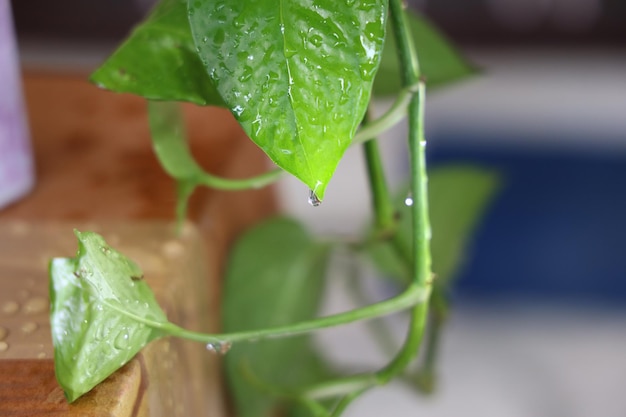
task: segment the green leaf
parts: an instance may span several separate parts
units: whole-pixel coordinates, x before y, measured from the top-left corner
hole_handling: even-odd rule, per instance
[[[230,258],[223,297],[223,327],[226,332],[250,330],[292,323],[312,318],[316,314],[324,283],[323,277],[328,255],[328,247],[314,242],[302,226],[290,219],[276,218],[254,228],[239,240]],[[312,348],[309,336],[294,337],[235,344],[225,358],[227,376],[234,398],[238,416],[243,417],[260,417],[271,416],[281,404],[265,392],[280,389],[287,391],[294,390],[303,385],[318,382],[328,376],[328,371]]]
[[[433,169],[429,174],[429,209],[432,232],[431,249],[433,271],[436,275],[435,285],[447,286],[462,264],[464,252],[472,234],[496,193],[500,183],[499,177],[494,171],[468,166],[450,166]],[[380,242],[372,245],[368,250],[369,255],[381,272],[408,283],[410,269],[388,242]],[[400,194],[396,205],[400,215],[398,230],[401,244],[406,248],[411,248],[411,225],[410,208],[404,204],[407,187],[404,193]]]
[[[223,99],[249,136],[280,167],[296,176],[306,184],[322,199],[327,185],[364,115],[379,62],[384,38],[387,4],[384,0],[308,0],[188,0],[189,18],[195,42],[207,71]]]
[[[143,273],[136,264],[108,246],[102,237],[94,233],[75,231],[80,246],[76,258],[56,258],[51,261],[50,268],[51,327],[54,350],[55,371],[57,379],[70,403],[90,390],[130,360],[145,344],[163,335],[157,328],[167,322],[166,316],[158,305],[149,287],[143,280]]]
[[[186,101],[201,105],[211,105],[224,106],[223,102],[211,82],[197,54],[189,26],[185,0],[162,0],[144,22],[134,29],[129,37],[107,60],[103,65],[92,74],[91,80],[101,87],[118,92],[132,93],[151,99],[178,101]]]
[[[282,172],[278,170],[270,171],[252,178],[242,179],[225,179],[207,173],[195,160],[192,155],[187,142],[183,117],[179,104],[170,102],[148,102],[148,113],[153,147],[161,165],[168,174],[177,181],[177,218],[180,225],[184,219],[189,198],[197,186],[202,185],[219,189],[236,190],[253,188],[258,189],[271,183],[278,179]]]
[[[414,44],[418,54],[421,72],[425,75],[428,88],[437,87],[459,81],[478,72],[445,37],[424,17],[407,10],[407,15],[411,29]],[[374,95],[390,95],[398,93],[402,87],[395,41],[394,36],[387,36],[380,66],[374,85]]]

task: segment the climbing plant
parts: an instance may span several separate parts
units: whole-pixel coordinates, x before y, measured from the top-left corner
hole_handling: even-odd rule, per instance
[[[426,19],[406,10],[401,0],[161,0],[147,17],[90,78],[101,88],[140,95],[149,100],[148,111],[154,149],[164,169],[178,182],[178,220],[185,217],[187,200],[196,187],[205,186],[232,191],[267,186],[286,174],[296,176],[308,189],[311,205],[320,205],[339,161],[349,146],[363,146],[372,198],[373,219],[365,232],[350,241],[316,239],[296,221],[282,216],[265,222],[246,233],[236,244],[230,256],[222,298],[223,334],[204,334],[186,330],[168,321],[134,262],[112,248],[97,233],[76,231],[80,251],[74,258],[56,258],[51,263],[51,319],[57,378],[69,401],[76,400],[133,357],[148,342],[168,335],[204,342],[209,350],[224,354],[225,373],[240,417],[269,416],[281,409],[286,415],[338,416],[359,394],[402,375],[420,390],[431,390],[434,379],[434,353],[447,306],[446,293],[459,262],[463,245],[498,184],[495,174],[472,167],[441,168],[431,173],[429,194],[425,156],[424,113],[426,86],[433,88],[463,79],[476,72]],[[221,178],[204,171],[195,161],[188,147],[178,101],[228,108],[252,141],[265,152],[276,168],[253,178],[241,179]],[[403,344],[383,367],[369,372],[344,376],[331,368],[310,342],[311,331],[405,310],[411,318]],[[393,278],[399,293],[388,299],[331,316],[317,317],[329,256],[338,250],[359,261],[366,259],[385,277]],[[408,121],[409,186],[397,196],[388,189],[376,137],[406,117]],[[388,111],[375,120],[367,116],[373,95],[396,96]],[[426,351],[416,371],[409,369],[426,337]]]

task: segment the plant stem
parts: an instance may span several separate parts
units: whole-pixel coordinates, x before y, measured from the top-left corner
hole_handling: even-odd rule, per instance
[[[395,212],[387,185],[377,140],[373,140],[365,141],[363,145],[372,199],[373,206],[376,222],[376,226],[379,232],[393,232],[395,224],[394,213]],[[369,121],[369,111],[365,116],[365,126],[367,126]]]
[[[192,189],[197,185],[204,185],[212,188],[231,191],[262,188],[278,180],[284,172],[280,169],[275,169],[253,177],[241,179],[227,179],[208,173],[197,164],[190,151],[187,141],[185,125],[180,103],[168,102],[148,101],[148,114],[151,136],[154,150],[160,163],[166,172],[178,181],[183,182]]]
[[[341,415],[354,399],[358,398],[363,392],[367,390],[367,388],[363,388],[352,392],[344,396],[339,402],[333,411],[331,417],[338,417]]]
[[[219,334],[205,334],[184,329],[172,323],[157,324],[156,326],[170,335],[210,344],[224,344],[248,340],[256,340],[298,335],[321,329],[362,320],[366,320],[397,312],[425,302],[429,292],[423,288],[419,288],[415,286],[410,286],[403,293],[391,298],[368,306],[345,312],[288,325],[256,330]]]
[[[420,73],[418,61],[403,8],[402,0],[390,0],[390,14],[394,34],[398,48],[398,53],[403,71],[402,76],[405,85],[413,85],[418,82],[418,94],[412,98],[408,108],[409,122],[409,129],[408,138],[411,167],[411,189],[414,201],[411,212],[413,228],[412,233],[414,260],[412,267],[413,286],[420,288],[430,293],[431,281],[430,228],[428,208],[427,177],[425,155],[424,119],[425,85],[420,79]],[[422,342],[428,313],[428,300],[424,303],[415,306],[411,313],[411,321],[409,331],[402,348],[395,358],[384,368],[377,373],[380,382],[384,384],[403,371],[413,359],[417,353]]]
[[[399,122],[406,116],[407,108],[412,98],[417,91],[418,87],[417,82],[402,89],[398,95],[395,102],[392,105],[383,115],[364,126],[356,133],[351,143],[353,146],[367,141],[380,135]]]

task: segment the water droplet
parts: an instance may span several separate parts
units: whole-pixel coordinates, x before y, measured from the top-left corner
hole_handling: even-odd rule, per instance
[[[6,328],[2,327],[0,327],[0,341],[4,340],[7,336],[9,332],[8,331]]]
[[[115,348],[120,349],[120,350],[127,349],[129,345],[129,334],[127,330],[122,330],[116,337],[114,341],[114,344]]]
[[[9,348],[8,342],[0,341],[0,352],[4,352],[8,350]]]
[[[207,36],[205,36],[202,38],[202,42],[204,43],[207,43],[209,39]]]
[[[230,349],[232,347],[232,343],[228,342],[216,342],[214,343],[209,343],[206,345],[206,349],[210,352],[223,355],[227,353]]]
[[[413,198],[411,194],[408,194],[404,202],[406,206],[412,206],[414,202]]]
[[[31,334],[35,332],[38,328],[38,327],[37,323],[33,322],[25,322],[21,327],[21,331],[26,334]]]
[[[48,308],[48,299],[43,297],[33,297],[26,302],[23,308],[24,313],[29,314],[36,314],[45,312]]]
[[[105,325],[101,325],[96,329],[95,338],[97,340],[102,340],[106,338],[108,336],[110,328]]]
[[[102,252],[106,255],[108,255],[112,252],[111,251],[110,247],[106,246],[101,246],[100,248]]]
[[[176,240],[169,240],[163,244],[161,250],[164,255],[169,258],[177,258],[181,257],[184,253],[184,247],[182,243]]]
[[[311,206],[316,207],[318,207],[322,202],[313,190],[310,190],[309,193],[308,202]]]
[[[322,46],[323,40],[322,36],[316,34],[309,37],[309,42],[315,46],[316,47]]]
[[[346,5],[349,6],[349,7],[354,5],[356,1],[357,0],[346,0]]]
[[[239,81],[243,83],[251,79],[253,75],[253,71],[252,67],[248,66],[245,66],[243,69],[242,75],[239,76]]]
[[[213,36],[213,41],[215,45],[221,45],[224,43],[225,39],[225,31],[222,29],[218,29],[215,33],[214,38]]]
[[[284,50],[285,57],[288,59],[294,56],[298,53],[298,50],[293,48],[290,48],[286,46]]]
[[[10,301],[5,303],[2,307],[2,312],[5,314],[15,314],[19,309],[19,304],[14,301]]]

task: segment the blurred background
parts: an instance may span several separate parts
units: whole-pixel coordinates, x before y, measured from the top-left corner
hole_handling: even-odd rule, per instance
[[[435,22],[482,72],[477,77],[432,93],[427,100],[427,133],[431,167],[455,163],[474,164],[498,171],[503,183],[469,245],[453,296],[453,310],[443,340],[438,391],[432,397],[415,397],[408,387],[398,382],[362,397],[349,411],[348,416],[460,416],[626,416],[626,403],[622,391],[626,381],[626,193],[626,6],[624,0],[423,0],[410,3]],[[23,65],[56,68],[95,68],[150,7],[150,1],[22,0],[13,4]],[[308,189],[292,179],[278,185],[282,206],[320,233],[330,232],[349,235],[362,230],[370,211],[360,150],[352,148],[341,165],[322,205],[314,209],[307,204]],[[333,360],[358,368],[384,363],[384,356],[369,344],[362,325],[323,333],[318,340]],[[400,185],[408,171],[404,141],[406,127],[400,124],[383,140],[384,156],[392,184]],[[345,309],[350,303],[339,282],[332,282],[325,311]],[[400,316],[389,322],[400,337],[403,321]],[[385,293],[385,285],[372,284],[371,292]],[[382,99],[375,104],[381,113],[389,103]]]

